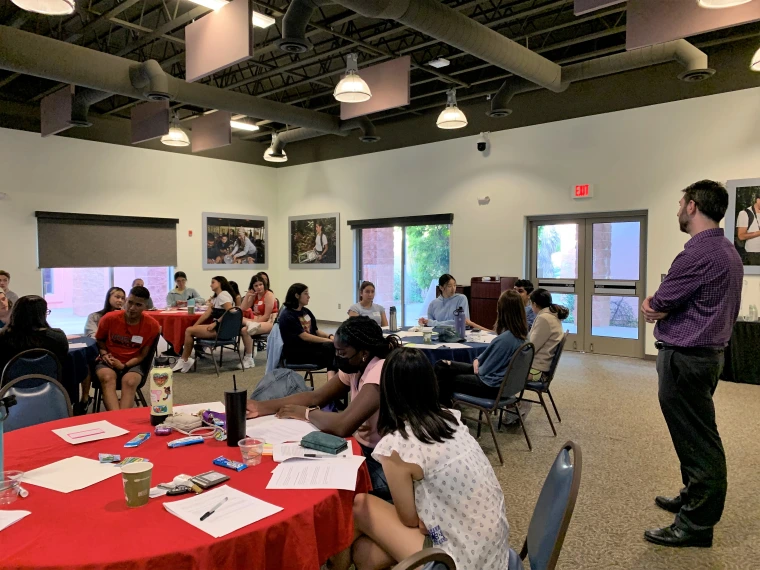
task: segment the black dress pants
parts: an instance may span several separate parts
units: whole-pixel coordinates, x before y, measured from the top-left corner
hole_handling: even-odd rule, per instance
[[[727,488],[727,472],[725,455],[715,418],[715,410],[712,398],[717,385],[724,361],[724,353],[709,349],[680,349],[664,348],[659,351],[657,362],[659,382],[659,403],[680,462],[684,487],[681,491],[682,507],[675,520],[676,526],[692,532],[709,530],[720,520],[724,506]]]
[[[448,364],[444,361],[438,361],[434,367],[439,387],[439,400],[441,404],[448,407],[452,405],[452,397],[455,392],[483,398],[497,398],[499,388],[488,386],[474,371],[473,365],[459,362],[452,362]]]

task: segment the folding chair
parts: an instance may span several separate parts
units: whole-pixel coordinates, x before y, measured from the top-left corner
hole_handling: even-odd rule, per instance
[[[73,412],[69,397],[61,383],[49,376],[37,373],[32,373],[17,377],[6,384],[0,389],[0,398],[12,395],[16,397],[16,405],[12,407],[3,424],[4,431],[8,432],[18,429],[72,416]]]
[[[526,390],[537,393],[539,400],[536,401],[523,398],[523,401],[540,404],[544,410],[553,432],[556,437],[557,433],[549,413],[542,394],[547,394],[552,404],[558,420],[561,424],[561,419],[550,391],[550,385],[553,379],[568,335],[564,335],[557,347],[551,361],[549,371],[542,374],[540,381],[528,381],[525,387]]]
[[[235,352],[239,358],[242,369],[243,361],[240,349],[240,342],[243,314],[241,310],[237,307],[233,307],[224,313],[218,321],[217,334],[216,338],[212,339],[195,339],[194,347],[196,355],[196,360],[192,369],[197,370],[197,357],[204,347],[208,347],[212,349],[212,359],[215,365],[217,376],[221,375],[219,368],[223,361],[223,355],[225,349]],[[218,363],[213,356],[213,352],[217,347],[220,348],[220,358]]]
[[[159,334],[154,341],[151,348],[146,357],[139,366],[143,375],[141,381],[136,389],[134,401],[137,407],[147,407],[148,405],[142,390],[146,383],[154,360],[161,335]],[[102,392],[102,386],[94,371],[91,375],[94,389],[93,406],[93,413],[99,412],[103,401]],[[117,376],[116,389],[119,392],[122,388],[122,381],[121,377]]]

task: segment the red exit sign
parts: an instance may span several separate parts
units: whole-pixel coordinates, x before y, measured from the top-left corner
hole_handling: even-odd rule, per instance
[[[588,184],[584,184],[582,185],[575,185],[573,188],[573,198],[578,199],[591,198],[593,195],[593,186]]]

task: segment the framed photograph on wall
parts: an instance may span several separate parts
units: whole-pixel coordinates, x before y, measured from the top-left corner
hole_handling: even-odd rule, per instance
[[[208,213],[203,212],[203,227],[205,234],[203,241],[203,268],[212,270],[222,265],[227,269],[245,269],[249,271],[266,269],[268,261],[267,217],[257,216],[246,216],[234,214]]]
[[[760,178],[753,179],[729,180],[727,186],[729,197],[729,204],[725,220],[725,234],[728,239],[733,242],[743,261],[745,274],[760,275]]]
[[[339,229],[340,217],[339,213],[324,214],[288,217],[289,245],[289,269],[338,269],[340,265],[340,248]]]

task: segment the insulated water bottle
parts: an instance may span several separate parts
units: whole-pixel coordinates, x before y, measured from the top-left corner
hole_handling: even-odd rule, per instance
[[[149,388],[150,390],[150,413],[151,425],[155,426],[164,422],[173,412],[173,382],[173,374],[169,357],[163,356],[157,356],[154,360],[154,366],[149,374],[150,378]]]
[[[398,332],[397,317],[397,310],[395,306],[391,306],[389,310],[390,314],[389,327],[389,331],[393,333],[394,332]]]
[[[466,320],[464,311],[462,307],[458,307],[454,312],[455,320],[455,327],[456,333],[461,339],[465,339],[466,325]]]

